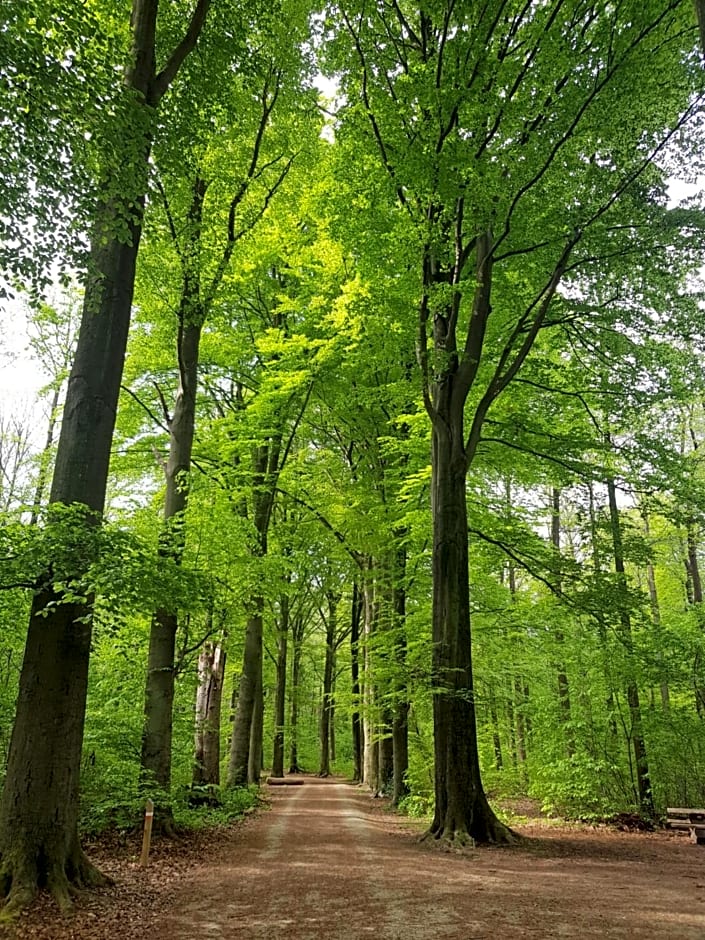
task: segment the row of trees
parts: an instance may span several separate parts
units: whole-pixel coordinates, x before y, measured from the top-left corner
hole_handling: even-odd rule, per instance
[[[1,95],[5,112],[29,116],[3,125],[0,149],[14,173],[2,214],[14,220],[4,267],[38,293],[49,270],[82,269],[84,291],[46,512],[44,507],[58,399],[28,499],[17,497],[28,472],[7,473],[4,603],[10,635],[29,604],[29,629],[22,667],[8,657],[6,689],[19,691],[0,811],[0,870],[11,907],[23,905],[44,882],[65,905],[73,888],[101,880],[79,847],[80,755],[88,753],[86,781],[119,764],[126,788],[157,791],[168,828],[173,787],[195,759],[180,715],[196,706],[195,786],[217,785],[225,655],[235,665],[226,779],[232,788],[257,779],[271,743],[274,774],[283,774],[287,730],[295,770],[313,718],[319,724],[319,772],[329,773],[336,743],[358,778],[401,801],[434,799],[430,836],[452,842],[514,840],[488,803],[479,768],[501,788],[529,789],[550,804],[596,809],[633,807],[650,817],[669,792],[699,793],[703,767],[694,732],[704,703],[698,550],[702,498],[699,467],[703,371],[697,273],[704,216],[696,202],[673,209],[666,198],[668,174],[695,175],[701,142],[702,75],[692,6],[680,0],[631,5],[565,0],[545,4],[343,3],[316,11],[298,0],[264,8],[227,0],[161,7],[157,0],[134,0],[129,24],[113,7],[27,0],[5,15]],[[313,85],[317,68],[337,81],[337,101],[321,105]],[[117,694],[116,674],[131,693],[128,706]]]

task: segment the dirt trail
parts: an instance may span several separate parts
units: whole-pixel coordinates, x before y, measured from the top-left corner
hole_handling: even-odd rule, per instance
[[[354,940],[372,936],[386,940],[491,940],[495,938],[699,938],[705,937],[705,851],[676,836],[545,830],[524,833],[541,837],[519,849],[479,849],[466,855],[448,854],[418,843],[417,834],[381,808],[367,793],[348,784],[306,778],[304,786],[271,788],[272,810],[245,824],[214,858],[205,859],[181,886],[175,884],[168,915],[148,933],[149,940],[200,940],[204,938],[269,938],[279,936],[292,940]]]

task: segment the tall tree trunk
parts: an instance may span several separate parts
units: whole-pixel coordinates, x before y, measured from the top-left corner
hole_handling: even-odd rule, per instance
[[[609,733],[607,747],[608,753],[612,754],[618,746],[618,731],[616,719],[615,685],[612,671],[611,660],[608,648],[608,634],[606,618],[603,612],[598,608],[595,613],[602,654],[603,671],[607,688],[607,694],[605,703]],[[599,576],[603,569],[598,540],[597,518],[594,489],[592,481],[588,485],[590,526],[592,549],[592,561],[595,574]]]
[[[232,735],[227,778],[227,787],[238,787],[247,785],[250,766],[250,748],[253,720],[257,703],[258,691],[261,687],[262,660],[263,616],[264,601],[262,597],[255,597],[253,601],[253,610],[247,621],[242,667],[234,726]]]
[[[334,657],[334,667],[332,681],[331,699],[329,709],[329,748],[331,764],[335,764],[336,758],[336,733],[335,722],[336,710],[335,706],[336,690],[336,662]]]
[[[362,618],[363,604],[363,597],[356,580],[353,584],[353,593],[351,615],[351,630],[350,634],[351,666],[352,716],[353,778],[354,782],[361,782],[363,778],[363,732],[360,711],[359,651],[360,637],[360,626]]]
[[[263,740],[264,718],[264,690],[261,669],[256,688],[254,706],[251,723],[247,779],[247,783],[259,784],[263,767]]]
[[[620,637],[626,649],[628,663],[627,694],[631,725],[630,734],[636,772],[636,786],[640,810],[647,818],[654,819],[655,813],[643,728],[638,688],[634,672],[634,656],[630,614],[626,606],[626,597],[622,596],[620,607]],[[620,518],[617,504],[615,481],[608,478],[607,485],[610,519],[613,545],[615,570],[621,588],[625,591],[627,586]]]
[[[319,776],[326,777],[330,775],[330,737],[332,702],[332,693],[337,625],[336,611],[338,600],[334,595],[328,593],[328,615],[326,623],[326,637],[324,671],[320,723],[320,755]]]
[[[409,753],[408,742],[408,723],[409,703],[406,676],[406,549],[402,544],[397,550],[395,561],[395,579],[393,593],[394,627],[396,633],[395,642],[395,657],[396,661],[393,715],[392,726],[393,752],[393,776],[392,799],[395,806],[410,792],[406,778],[408,768]]]
[[[301,674],[302,650],[304,627],[304,619],[300,616],[294,619],[292,626],[292,668],[290,694],[290,751],[289,774],[297,774],[301,772],[298,760],[298,726]]]
[[[687,593],[690,605],[694,611],[699,627],[703,630],[703,591],[699,565],[697,546],[697,535],[694,521],[689,519],[687,525],[687,553],[686,564],[688,589]],[[702,653],[698,650],[695,656],[693,668],[693,681],[696,709],[700,717],[705,717],[705,672]]]
[[[495,769],[499,771],[503,769],[503,761],[502,748],[499,725],[499,721],[495,697],[493,693],[490,697],[490,714],[492,726],[492,731],[493,747],[495,759]]]
[[[464,449],[462,406],[443,405],[443,390],[439,390],[436,407],[439,417],[433,424],[432,472],[433,548],[433,696],[435,775],[435,812],[429,835],[462,844],[470,840],[485,842],[507,842],[513,835],[497,818],[487,802],[480,775],[471,655],[468,566],[468,531],[465,493],[467,465]]]
[[[165,473],[166,487],[162,530],[159,549],[160,557],[181,565],[185,542],[185,516],[188,500],[188,486],[195,426],[196,402],[200,338],[204,315],[199,302],[199,255],[203,208],[206,186],[202,180],[195,179],[189,215],[187,256],[190,262],[184,273],[180,306],[177,350],[179,381],[173,415],[169,423],[169,450]],[[144,721],[141,754],[141,771],[144,785],[158,787],[161,795],[158,805],[158,814],[170,817],[169,801],[174,693],[175,689],[175,653],[178,616],[176,609],[162,605],[152,616],[145,688]]]
[[[377,631],[378,612],[374,571],[374,561],[368,560],[363,589],[364,607],[363,631],[364,637],[364,676],[363,687],[364,707],[363,730],[364,742],[363,765],[363,782],[375,794],[380,792],[379,769],[378,726],[376,691],[373,672],[372,638]]]
[[[103,512],[113,431],[129,325],[142,220],[152,128],[159,101],[196,42],[208,8],[208,0],[199,0],[187,34],[158,75],[155,66],[155,42],[158,0],[133,0],[131,23],[132,55],[125,77],[125,109],[119,107],[110,146],[121,148],[113,157],[128,170],[134,185],[130,191],[118,193],[107,179],[96,207],[90,262],[77,348],[69,380],[49,503],[86,505],[93,519],[74,524],[87,526],[87,545],[91,542],[90,526],[96,524]],[[79,777],[91,639],[91,604],[69,602],[54,594],[49,573],[33,597],[15,719],[0,809],[0,880],[11,910],[29,903],[40,883],[47,886],[62,907],[69,907],[71,888],[104,880],[80,850],[77,832]],[[77,563],[76,578],[84,573],[85,560]]]
[[[646,568],[646,575],[653,623],[657,637],[657,643],[659,648],[658,657],[663,669],[663,656],[661,650],[661,633],[662,621],[654,568],[653,564],[649,561]],[[662,708],[666,711],[670,710],[670,694],[669,687],[666,677],[662,674],[659,684]],[[646,539],[650,538],[649,518],[646,509],[642,509]]]
[[[287,666],[289,624],[290,609],[288,593],[284,592],[280,599],[280,614],[277,644],[276,679],[274,710],[274,733],[273,744],[272,777],[284,778],[285,722]]]
[[[573,756],[575,745],[571,719],[571,708],[569,682],[563,659],[564,655],[565,639],[562,629],[555,628],[555,638],[559,653],[559,661],[557,669],[557,681],[558,695],[563,721],[567,757]],[[556,583],[557,595],[562,596],[562,586],[560,574],[561,548],[561,526],[560,503],[561,492],[559,488],[553,487],[551,493],[552,506],[551,523],[551,540],[558,568]]]
[[[522,676],[517,674],[514,678],[514,697],[512,712],[515,718],[515,737],[517,766],[522,780],[526,786],[528,782],[527,759],[527,721],[528,689]],[[508,584],[513,604],[517,596],[516,570],[511,560],[508,565]]]
[[[252,600],[252,613],[248,618],[235,725],[232,736],[228,774],[228,786],[235,787],[259,780],[262,761],[261,745],[261,730],[253,729],[253,722],[263,721],[262,658],[264,598],[259,596]],[[252,521],[258,538],[252,554],[257,558],[265,558],[268,550],[268,533],[275,499],[278,476],[281,470],[280,460],[282,436],[281,430],[277,430],[265,443],[255,446],[252,452]],[[250,755],[252,741],[258,742],[259,758],[252,761]]]
[[[192,783],[193,788],[216,788],[220,782],[220,732],[222,697],[226,656],[221,641],[205,643],[199,654],[198,669],[198,683],[196,700],[195,755]]]

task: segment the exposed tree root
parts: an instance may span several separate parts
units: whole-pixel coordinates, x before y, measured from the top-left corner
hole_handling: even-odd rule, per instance
[[[88,859],[80,847],[76,847],[65,861],[47,860],[43,857],[13,861],[12,856],[4,860],[0,868],[0,882],[4,895],[4,902],[0,916],[2,920],[8,921],[31,904],[40,889],[48,890],[62,912],[70,911],[74,899],[83,889],[104,886],[113,882],[101,873]]]
[[[466,830],[460,829],[437,833],[429,829],[421,837],[421,842],[426,843],[443,851],[451,851],[464,852],[474,849],[476,845],[475,841]]]
[[[441,826],[435,821],[421,838],[422,842],[438,845],[441,849],[463,851],[474,848],[476,844],[505,845],[516,845],[522,842],[522,837],[500,821],[490,809],[489,815],[485,815],[472,826],[468,826],[457,820],[446,820]]]

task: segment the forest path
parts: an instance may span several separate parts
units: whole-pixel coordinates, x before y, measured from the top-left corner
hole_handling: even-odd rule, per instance
[[[175,886],[169,912],[148,940],[197,940],[212,938],[270,938],[280,936],[292,940],[359,940],[370,936],[386,940],[465,940],[503,938],[702,938],[705,934],[705,856],[703,850],[673,836],[540,831],[540,841],[517,849],[484,848],[464,855],[443,853],[418,842],[417,833],[384,810],[367,792],[341,781],[306,778],[303,786],[271,788],[271,810],[246,823],[217,857],[205,859],[183,884]]]

